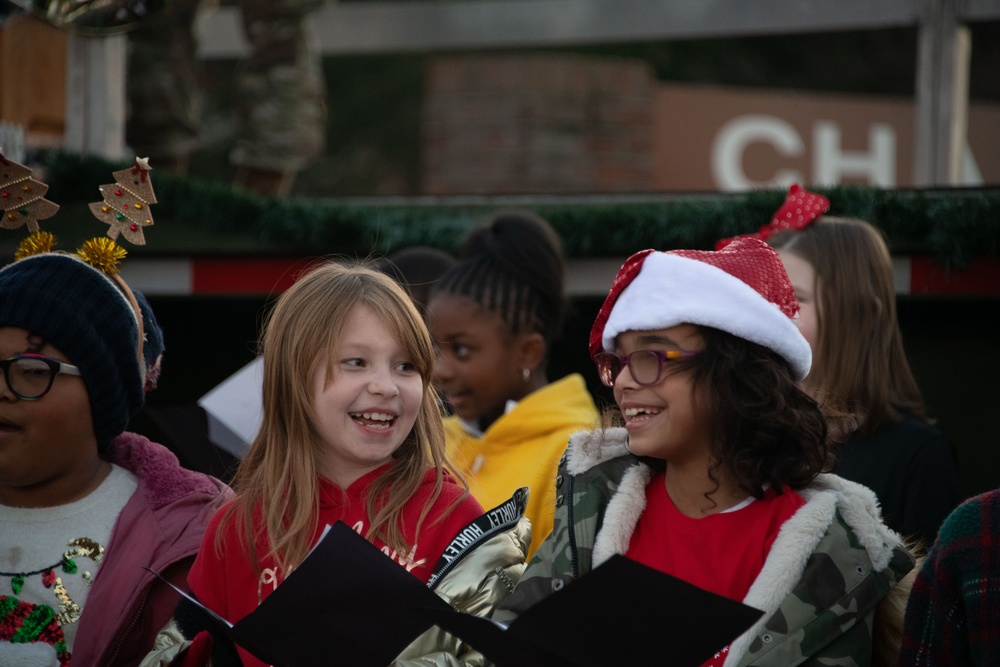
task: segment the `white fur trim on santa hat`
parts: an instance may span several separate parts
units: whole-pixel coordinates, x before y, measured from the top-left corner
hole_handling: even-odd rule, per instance
[[[716,328],[771,349],[788,361],[797,380],[803,379],[809,372],[812,357],[810,346],[799,330],[798,324],[746,283],[725,271],[705,262],[658,251],[647,256],[638,275],[622,292],[616,301],[603,331],[602,344],[605,350],[613,350],[615,338],[624,331],[664,329],[684,323]]]

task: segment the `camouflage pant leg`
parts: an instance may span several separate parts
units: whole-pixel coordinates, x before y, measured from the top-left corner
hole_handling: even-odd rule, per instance
[[[150,157],[154,166],[158,159],[170,159],[186,156],[197,147],[200,121],[201,97],[197,73],[193,25],[202,0],[173,0],[159,16],[152,18],[130,34],[127,85],[129,113],[126,125],[126,141],[137,154]]]
[[[242,0],[241,5],[246,37],[251,46],[251,56],[241,67],[238,77],[241,132],[229,158],[234,165],[287,172],[299,171],[322,152],[326,117],[325,87],[320,58],[309,41],[305,25],[307,14],[322,5],[322,0]]]

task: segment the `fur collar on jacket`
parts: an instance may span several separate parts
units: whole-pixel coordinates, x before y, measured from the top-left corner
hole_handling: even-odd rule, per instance
[[[106,460],[127,469],[138,477],[152,508],[157,510],[187,496],[201,494],[212,497],[217,496],[226,488],[223,483],[207,475],[183,468],[174,454],[164,446],[152,442],[143,436],[129,432],[124,432],[113,440],[105,456]]]
[[[771,615],[796,586],[808,560],[838,512],[855,534],[868,555],[876,573],[888,568],[895,547],[902,545],[899,535],[884,525],[875,493],[865,487],[832,474],[820,474],[809,487],[798,491],[806,501],[805,505],[783,525],[762,570],[742,602],[765,611],[764,619]],[[616,492],[607,505],[605,516],[594,542],[593,565],[597,566],[615,554],[623,554],[627,549],[633,532],[646,503],[645,489],[655,471],[636,457],[635,464],[626,471]],[[566,467],[570,474],[579,475],[604,462],[628,455],[626,430],[621,428],[575,434],[568,444]],[[739,655],[747,648],[736,644],[753,637],[749,631],[733,645],[733,653]]]

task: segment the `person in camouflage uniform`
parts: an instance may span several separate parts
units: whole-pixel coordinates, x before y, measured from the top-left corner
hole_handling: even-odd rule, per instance
[[[811,354],[794,321],[798,306],[776,253],[759,240],[741,239],[718,251],[638,252],[623,265],[591,331],[591,350],[604,383],[612,386],[627,425],[574,434],[559,465],[554,528],[533,558],[517,587],[492,617],[507,624],[529,608],[619,553],[687,580],[692,560],[708,560],[710,578],[733,562],[758,559],[744,588],[721,593],[765,612],[758,622],[705,664],[729,667],[809,665],[852,667],[895,664],[908,585],[900,582],[914,568],[914,557],[897,534],[884,525],[873,491],[829,473],[825,426],[817,405],[794,384],[808,372]],[[768,533],[739,543],[733,532],[748,532],[743,519],[775,502],[791,503],[784,517],[777,513]],[[737,548],[706,551],[696,532],[729,513],[725,527]],[[710,406],[679,433],[684,408],[682,394],[672,394],[673,401],[656,402],[679,382],[689,382],[691,403]],[[657,485],[666,487],[670,503],[695,532],[682,532],[654,496]],[[643,532],[657,524],[668,528],[651,550],[642,550]],[[740,394],[758,399],[751,410],[728,411],[724,403],[738,404]],[[690,498],[707,499],[710,510],[683,511]],[[702,426],[708,434],[701,454],[692,447]],[[690,552],[675,562],[657,560],[659,553]],[[752,381],[766,366],[773,369],[766,384]],[[727,345],[746,350],[743,357],[726,352]],[[766,541],[762,556],[752,552]]]
[[[306,27],[307,16],[321,6],[325,0],[240,0],[244,33],[251,48],[249,57],[240,64],[236,77],[239,126],[229,161],[237,167],[236,184],[270,195],[287,195],[296,174],[316,159],[322,153],[326,127],[326,93],[320,57],[311,43]],[[163,15],[153,18],[131,34],[128,79],[129,114],[126,131],[127,141],[138,154],[148,155],[154,164],[182,173],[186,170],[188,157],[199,144],[201,96],[196,63],[195,23],[205,0],[174,0]]]
[[[230,154],[230,161],[238,167],[236,183],[258,190],[267,189],[268,182],[277,179],[271,187],[276,195],[288,194],[295,175],[319,156],[323,149],[326,116],[325,87],[320,60],[311,44],[306,29],[306,16],[323,4],[323,0],[240,0],[245,35],[251,46],[251,54],[237,75],[241,132]]]
[[[197,45],[194,32],[194,24],[203,0],[173,0],[161,13],[144,21],[129,34],[126,93],[129,111],[126,123],[126,141],[136,154],[149,157],[154,167],[180,173],[185,173],[189,155],[198,147],[201,112],[201,98],[196,56]]]

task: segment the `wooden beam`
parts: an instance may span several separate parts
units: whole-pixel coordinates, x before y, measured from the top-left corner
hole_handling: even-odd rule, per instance
[[[96,155],[115,160],[125,157],[124,131],[126,112],[125,90],[126,70],[126,38],[122,34],[99,38],[85,37],[70,33],[67,52],[67,102],[64,147],[73,152]]]
[[[423,0],[410,2],[330,3],[312,16],[312,30],[317,47],[325,55],[557,46],[577,44],[728,37],[871,29],[917,25],[921,0],[759,0],[749,3],[744,0],[508,0]],[[248,51],[242,34],[237,7],[227,6],[219,8],[200,23],[199,57],[206,59],[239,58]],[[1000,0],[978,0],[983,3],[1000,7]]]
[[[959,23],[955,0],[929,0],[925,20],[921,22],[918,41],[917,100],[914,181],[916,186],[959,185],[962,181],[962,160],[967,139],[969,74],[971,47],[970,31],[967,25]]]

